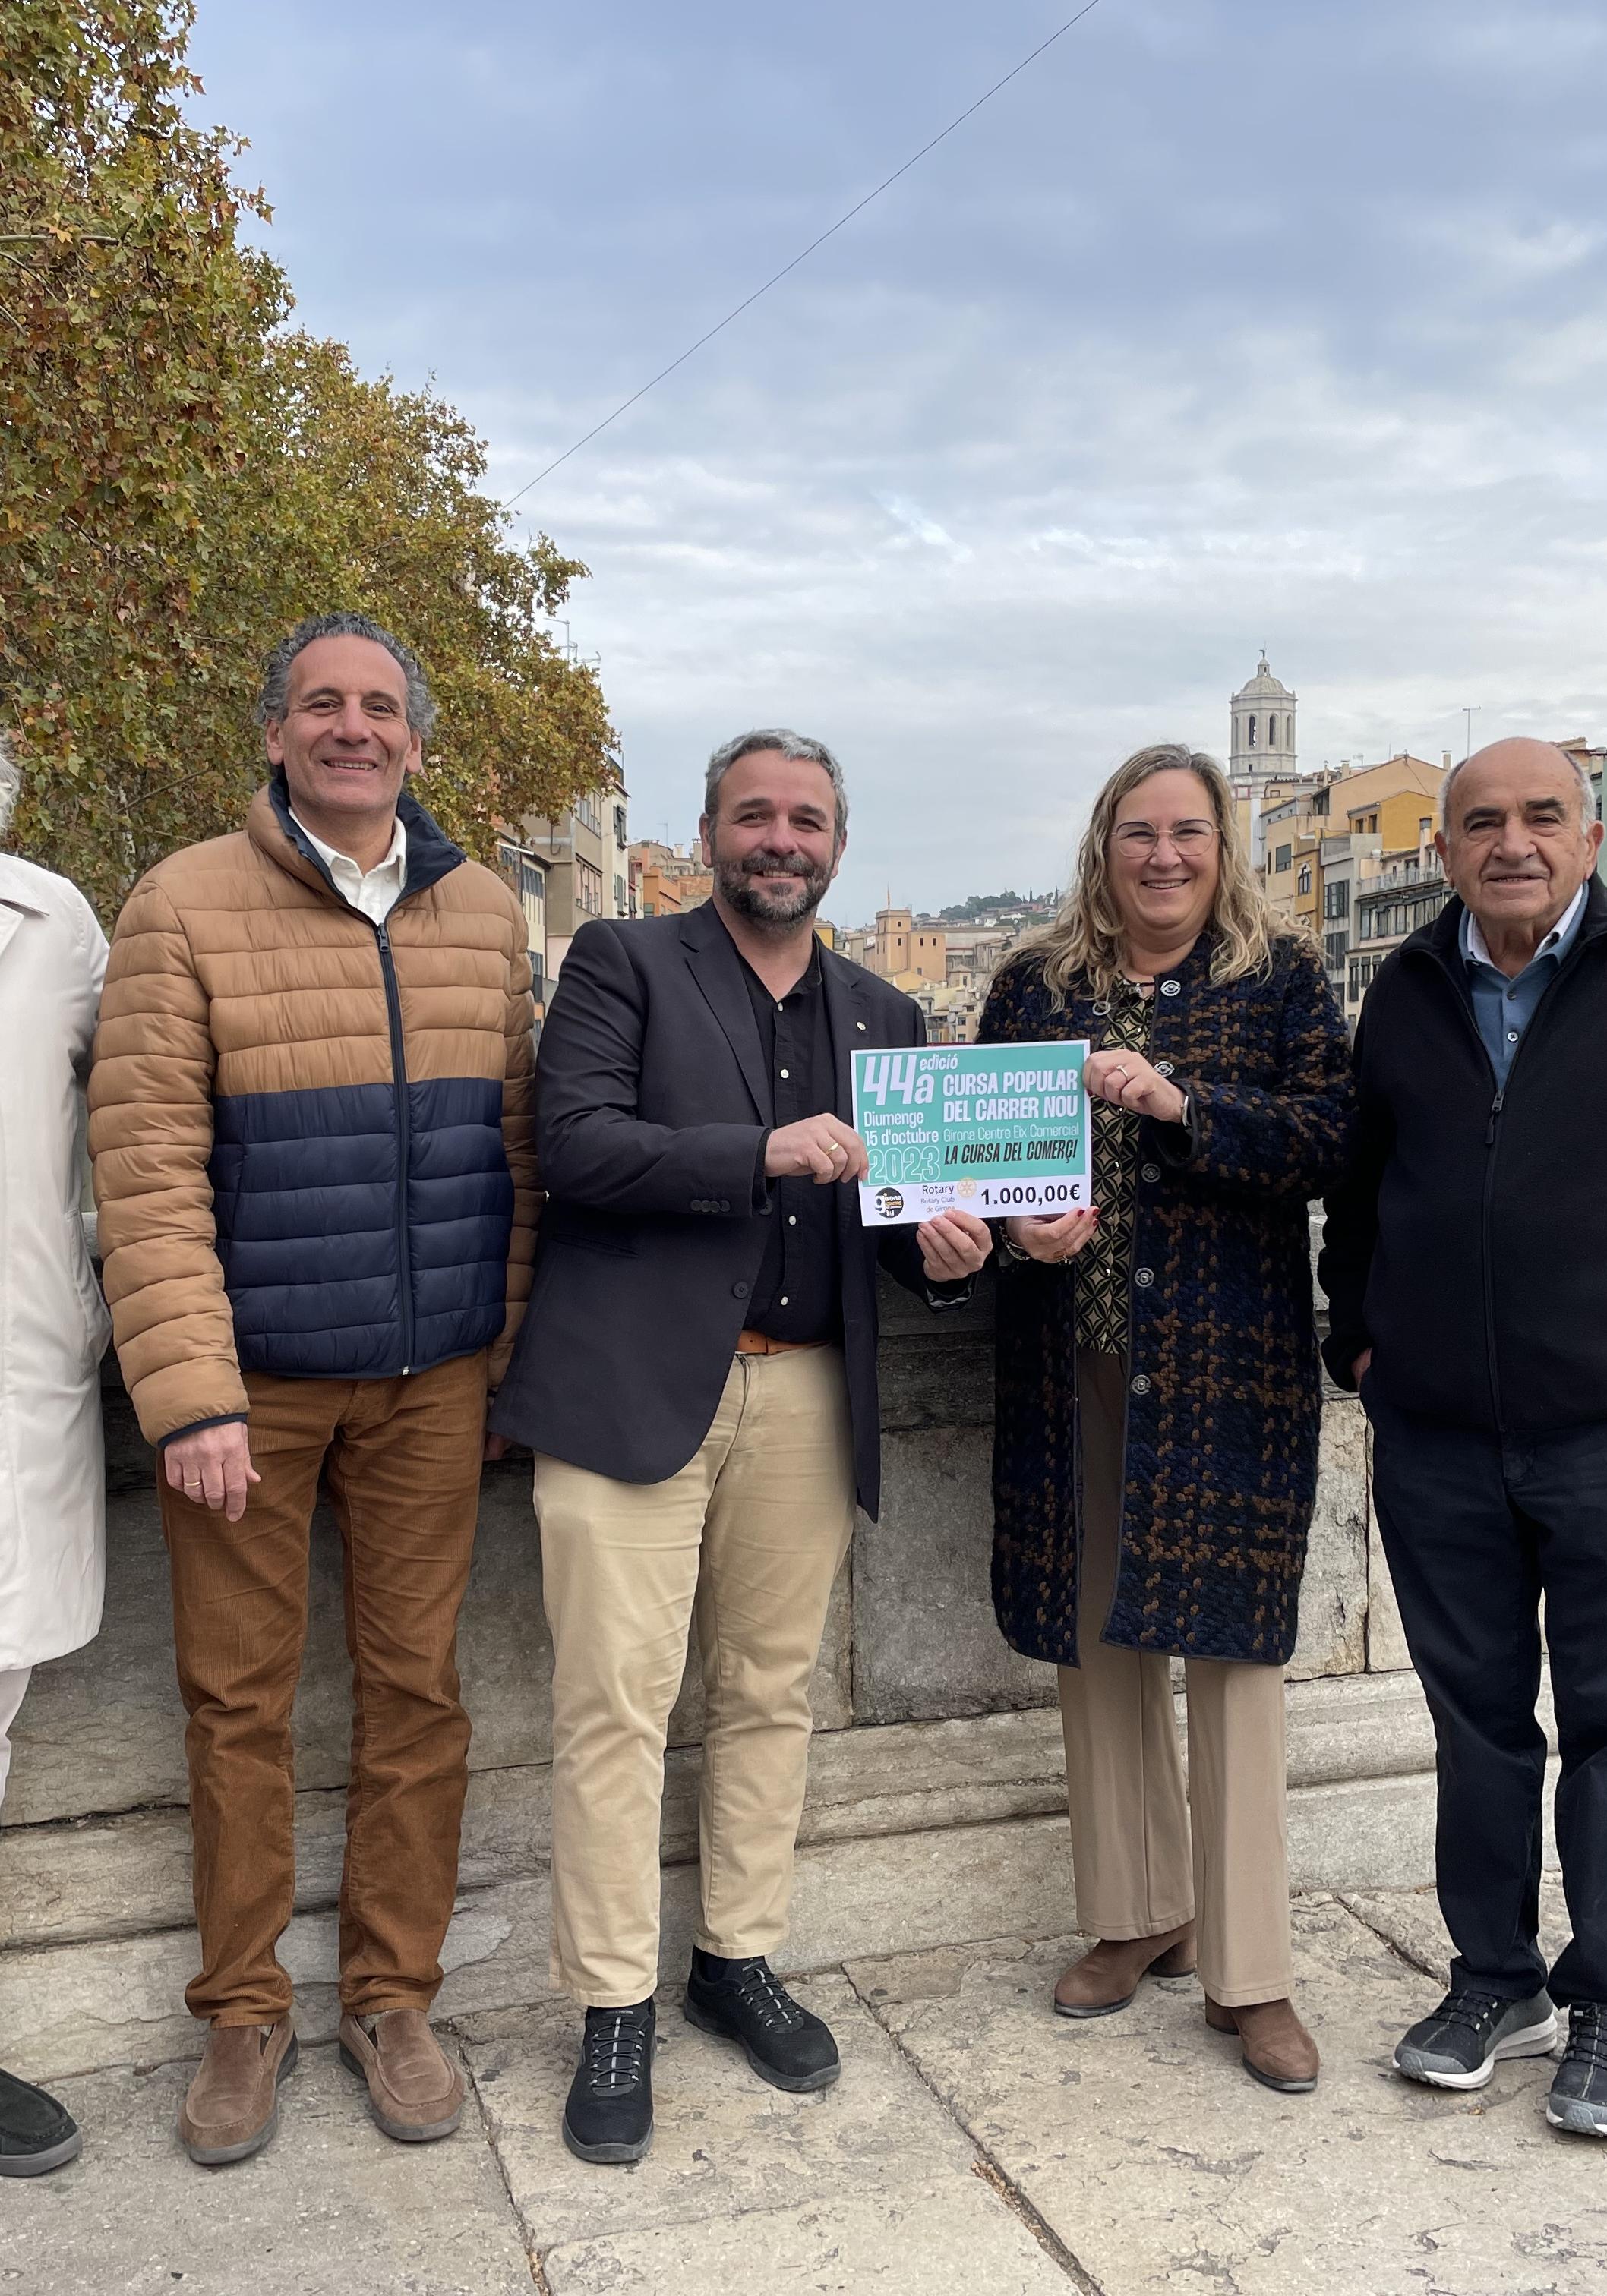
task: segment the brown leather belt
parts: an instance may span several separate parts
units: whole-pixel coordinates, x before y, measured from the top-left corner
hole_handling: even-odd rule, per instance
[[[743,1329],[738,1335],[736,1351],[741,1354],[754,1355],[770,1355],[811,1349],[824,1345],[824,1341],[798,1342],[776,1339],[750,1329]]]

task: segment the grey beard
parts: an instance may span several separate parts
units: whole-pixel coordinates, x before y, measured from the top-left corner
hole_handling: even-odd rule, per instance
[[[827,872],[807,872],[802,890],[779,903],[774,897],[767,899],[758,889],[761,881],[755,873],[717,863],[714,873],[717,888],[732,909],[760,931],[787,931],[815,914],[831,881]]]

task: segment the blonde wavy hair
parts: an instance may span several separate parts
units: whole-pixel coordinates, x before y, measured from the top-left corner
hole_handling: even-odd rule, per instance
[[[1152,776],[1167,771],[1188,771],[1202,784],[1219,837],[1219,877],[1209,928],[1213,933],[1209,978],[1218,984],[1252,975],[1265,978],[1271,969],[1273,940],[1291,930],[1269,909],[1263,886],[1252,870],[1237,831],[1229,787],[1216,760],[1181,743],[1160,743],[1135,751],[1105,783],[1097,798],[1080,846],[1076,880],[1054,923],[1029,944],[1043,956],[1045,978],[1056,1004],[1064,1004],[1074,980],[1086,981],[1096,997],[1108,998],[1123,970],[1123,928],[1111,882],[1110,858],[1116,813],[1122,800]]]

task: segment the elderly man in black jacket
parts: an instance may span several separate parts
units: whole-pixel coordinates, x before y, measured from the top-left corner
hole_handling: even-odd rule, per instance
[[[1553,1999],[1570,2009],[1570,2046],[1549,2093],[1548,2119],[1557,2128],[1607,2136],[1607,1232],[1601,1167],[1607,1127],[1607,892],[1593,873],[1603,836],[1588,782],[1567,753],[1536,740],[1503,740],[1464,762],[1446,782],[1439,849],[1458,898],[1384,962],[1370,991],[1356,1043],[1361,1117],[1357,1158],[1345,1185],[1330,1198],[1322,1275],[1331,1302],[1330,1372],[1360,1391],[1374,1431],[1374,1503],[1408,1643],[1433,1716],[1439,1744],[1438,1890],[1456,1953],[1446,2001],[1401,2040],[1394,2062],[1406,2076],[1453,2089],[1483,2087],[1498,2058],[1547,2053],[1556,2036]],[[1543,1596],[1562,1761],[1555,1826],[1574,1937],[1548,1976],[1537,1944],[1546,1742],[1537,1718]]]
[[[533,1446],[546,1608],[553,1636],[553,1966],[554,1981],[586,2006],[585,2043],[562,2124],[570,2149],[588,2161],[632,2161],[648,2150],[659,1944],[659,1830],[666,1732],[695,1608],[707,1706],[701,1808],[701,1914],[684,2006],[691,2021],[738,2043],[760,2077],[790,2091],[824,2087],[839,2072],[832,2036],[779,1985],[766,1957],[784,1934],[809,1735],[808,1682],[857,1503],[873,1514],[880,1489],[874,1276],[878,1259],[934,1305],[958,1304],[991,1248],[987,1224],[957,1210],[922,1226],[866,1233],[856,1201],[867,1155],[851,1124],[850,1054],[923,1041],[922,1014],[909,997],[820,946],[813,919],[843,853],[846,807],[840,768],[824,745],[782,730],[727,742],[709,761],[702,828],[714,898],[686,915],[587,924],[567,955],[537,1062],[537,1144],[549,1201],[525,1333],[497,1402],[493,1428]]]

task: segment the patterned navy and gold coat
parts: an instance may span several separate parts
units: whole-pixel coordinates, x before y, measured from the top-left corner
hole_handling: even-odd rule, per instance
[[[1108,1619],[1092,1623],[1108,1644],[1189,1657],[1282,1664],[1291,1655],[1316,1474],[1321,1390],[1310,1280],[1308,1201],[1332,1185],[1343,1165],[1354,1102],[1347,1033],[1316,950],[1304,939],[1278,939],[1269,978],[1211,983],[1208,933],[1177,969],[1157,979],[1150,1059],[1191,1096],[1189,1126],[1142,1125],[1129,1287],[1130,1352],[1125,1481],[1118,1585]],[[993,1599],[1010,1644],[1028,1656],[1073,1665],[1078,1652],[1074,1262],[1008,1266],[998,1283]],[[1075,988],[1064,1007],[1053,1004],[1037,955],[1009,962],[994,982],[980,1041],[1101,1040],[1102,1012],[1090,992]]]

